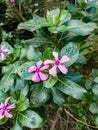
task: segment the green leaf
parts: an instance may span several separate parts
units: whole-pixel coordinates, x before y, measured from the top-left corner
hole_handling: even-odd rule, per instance
[[[40,106],[44,104],[45,104],[45,103],[49,98],[49,89],[48,89],[44,87],[40,84],[33,86],[32,93],[30,98],[30,102],[31,101],[33,106],[36,107]]]
[[[29,100],[25,97],[20,97],[20,98],[17,102],[17,107],[16,107],[18,112],[21,111],[25,111],[29,106]]]
[[[24,29],[32,32],[33,31],[34,31],[41,28],[42,27],[47,27],[49,25],[46,20],[45,18],[40,17],[36,15],[34,15],[33,19],[25,22],[24,23],[20,23],[18,26],[18,29]]]
[[[23,59],[25,59],[27,52],[27,47],[23,48],[22,47],[20,54],[20,60]]]
[[[56,75],[55,77],[51,76],[48,78],[48,80],[43,81],[43,85],[45,88],[49,88],[53,87],[56,83],[58,79],[58,77]]]
[[[42,56],[40,52],[32,47],[33,46],[29,46],[27,53],[27,59],[29,60],[38,61],[42,59]]]
[[[19,76],[23,79],[31,80],[32,73],[31,75],[28,71],[28,69],[33,65],[35,65],[35,62],[27,62],[23,64],[18,68],[17,72]]]
[[[74,71],[69,71],[66,76],[68,79],[72,81],[77,83],[81,83],[82,81],[83,76],[81,74],[73,72]]]
[[[67,31],[71,32],[75,34],[84,36],[90,34],[93,30],[97,28],[97,27],[95,23],[83,23],[82,21],[78,20],[71,20],[66,28],[66,32]]]
[[[45,60],[49,59],[53,59],[53,54],[52,56],[53,49],[52,48],[48,48],[44,50],[46,51],[43,52],[43,59]]]
[[[17,122],[17,118],[14,125],[10,130],[23,130],[18,121]]]
[[[97,125],[98,125],[98,114],[95,120]]]
[[[59,21],[60,9],[58,8],[56,9],[55,9],[51,11],[47,11],[46,17],[49,24],[49,25],[54,26],[56,26],[57,25]]]
[[[19,122],[23,123],[21,124],[23,125],[30,128],[38,128],[42,126],[43,125],[43,121],[41,117],[35,112],[31,110],[27,110],[27,111],[20,113],[19,112],[18,119],[19,117]]]
[[[98,105],[97,104],[93,102],[94,103],[91,103],[89,107],[89,111],[93,114],[97,114],[98,112]]]
[[[43,45],[52,44],[52,43],[49,39],[45,38],[41,38],[43,37],[39,38],[41,37],[36,37],[28,40],[24,40],[23,43],[28,46],[29,45],[30,45],[35,48],[43,46]]]
[[[97,76],[94,80],[95,83],[98,83],[98,78]]]
[[[60,25],[62,26],[54,27],[49,27],[48,30],[52,33],[64,32],[66,30],[66,26],[64,25]]]
[[[2,125],[6,123],[8,119],[7,118],[3,118],[1,119],[0,120],[0,125]]]
[[[93,87],[93,89],[92,90],[95,95],[98,95],[98,84],[94,84]]]
[[[65,102],[65,98],[62,92],[60,92],[60,90],[55,87],[51,88],[51,90],[53,98],[54,103],[58,104],[59,105],[63,104]]]
[[[61,25],[65,23],[65,22],[69,22],[69,21],[71,18],[71,14],[67,12],[69,11],[65,10],[62,10],[60,14],[60,21],[59,25]]]
[[[67,55],[69,57],[69,61],[65,63],[64,63],[67,67],[72,65],[77,59],[79,55],[79,50],[75,44],[76,43],[71,42],[69,43],[62,48],[60,54],[61,57],[65,55]]]
[[[86,90],[79,85],[65,78],[67,77],[63,76],[60,76],[60,78],[59,78],[57,83],[56,86],[60,91],[75,98],[78,99],[83,99],[85,97],[86,91]]]
[[[14,76],[11,74],[12,70],[10,70],[9,73],[5,74],[1,80],[0,85],[0,89],[5,89],[5,93],[6,92],[13,86],[14,82]]]
[[[3,93],[5,92],[0,90],[0,103],[3,102],[1,103],[5,102],[6,98],[7,100],[8,95],[5,93]]]
[[[19,96],[26,96],[27,95],[29,90],[29,86],[28,82],[22,79],[17,79],[16,81],[15,88],[16,95],[18,92]]]

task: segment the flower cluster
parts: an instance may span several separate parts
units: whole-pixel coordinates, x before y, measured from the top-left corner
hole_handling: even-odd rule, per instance
[[[9,109],[10,110],[14,108],[15,108],[15,104],[9,105],[8,107],[8,102],[10,98],[10,97],[6,99],[5,102],[0,104],[0,119],[2,119],[4,117],[8,118],[12,118],[13,115],[9,113]]]
[[[64,65],[61,64],[65,62],[66,62],[70,61],[69,60],[68,56],[64,55],[61,59],[59,59],[58,54],[58,52],[54,52],[52,53],[55,59],[53,62],[53,60],[49,60],[49,59],[44,62],[40,61],[35,65],[37,66],[31,66],[28,71],[30,73],[34,72],[34,75],[32,77],[32,81],[37,82],[41,82],[39,81],[48,79],[48,74],[43,73],[42,71],[48,69],[50,64],[53,65],[51,69],[49,70],[49,74],[53,76],[56,76],[57,74],[57,68],[64,74],[65,74],[69,71],[68,70]],[[41,67],[43,62],[44,65],[45,66]]]
[[[12,52],[9,50],[4,46],[3,45],[0,49],[0,58],[2,61],[6,60],[6,56],[5,53],[11,54],[10,53]]]

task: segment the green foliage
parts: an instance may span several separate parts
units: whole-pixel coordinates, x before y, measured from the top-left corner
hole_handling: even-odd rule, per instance
[[[26,111],[21,113],[19,113],[19,117],[18,117],[20,122],[25,126],[29,127],[30,128],[38,128],[42,126],[43,122],[42,118],[35,112],[31,110]]]
[[[5,8],[0,11],[0,49],[3,46],[11,52],[10,54],[0,51],[0,67],[1,71],[0,76],[0,105],[5,102],[8,97],[11,97],[9,104],[14,103],[16,107],[9,111],[13,116],[10,124],[14,124],[10,126],[11,130],[21,130],[26,129],[23,127],[34,128],[38,128],[42,127],[49,117],[47,108],[50,106],[56,110],[60,107],[65,108],[72,112],[74,114],[78,114],[74,117],[80,119],[79,124],[77,121],[77,130],[87,129],[92,124],[95,128],[98,124],[98,51],[97,53],[98,48],[94,41],[95,38],[97,41],[97,28],[95,16],[96,9],[95,4],[95,0],[91,2],[87,2],[76,0],[75,5],[68,2],[62,1],[57,1],[57,3],[60,2],[60,8],[49,9],[43,10],[46,1],[39,1],[37,6],[34,5],[34,1],[30,0],[26,1],[15,1],[14,3],[6,2],[0,0],[0,5],[3,5]],[[44,65],[46,60],[53,60],[53,63],[48,65],[47,69],[41,69]],[[3,114],[3,118],[0,121],[0,125],[5,124],[8,120]],[[57,76],[52,76],[50,72],[51,67],[54,72],[56,66]],[[70,61],[62,63],[62,57],[67,56]],[[37,82],[33,80],[34,76],[36,80],[39,77],[42,81]],[[6,56],[6,60],[2,60],[2,52]],[[67,74],[63,74],[64,68],[69,70]],[[58,52],[58,58],[55,56],[53,56],[53,52]],[[37,64],[40,60],[43,62],[41,66]],[[47,73],[48,77],[45,81],[46,75]],[[51,108],[48,112],[51,113]],[[33,68],[31,71],[28,69]],[[93,33],[94,29],[96,31]],[[68,117],[71,115],[69,113]],[[2,109],[0,106],[0,110]]]

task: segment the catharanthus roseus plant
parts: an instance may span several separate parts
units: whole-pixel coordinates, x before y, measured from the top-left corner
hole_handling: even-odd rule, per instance
[[[13,126],[10,126],[11,130],[19,130],[26,129],[23,127],[27,127],[31,129],[43,127],[49,116],[48,113],[45,109],[47,108],[49,104],[57,110],[59,106],[67,109],[68,105],[71,106],[75,103],[74,107],[76,107],[76,109],[71,108],[71,110],[75,111],[81,115],[83,109],[88,105],[86,100],[90,93],[86,90],[84,81],[86,76],[82,71],[84,70],[83,66],[87,63],[86,57],[89,53],[88,47],[89,48],[88,44],[86,44],[86,40],[89,36],[97,27],[94,22],[82,22],[84,21],[70,15],[73,15],[67,10],[59,9],[59,8],[46,12],[46,16],[39,13],[39,16],[35,15],[32,11],[31,7],[37,9],[41,5],[41,1],[33,2],[33,4],[29,6],[30,1],[18,1],[9,1],[9,8],[14,8],[15,13],[19,16],[20,19],[16,18],[15,27],[19,21],[19,25],[10,33],[4,31],[2,32],[0,54],[1,71],[0,92],[0,125],[6,123],[9,117],[12,122]],[[27,14],[26,10],[27,10],[31,16],[31,21]],[[22,11],[24,5],[27,9],[24,11]],[[90,111],[92,111],[92,105],[91,103],[90,107]],[[15,103],[10,105],[10,101]],[[42,9],[40,13],[44,13]],[[79,107],[81,107],[81,111],[79,111]],[[86,4],[83,0],[83,4],[86,5]],[[16,2],[12,5],[11,2]],[[10,96],[12,98],[6,98]],[[10,31],[13,27],[11,26]],[[32,14],[34,15],[32,19]],[[80,106],[76,104],[81,104]],[[79,115],[75,117],[80,117]]]

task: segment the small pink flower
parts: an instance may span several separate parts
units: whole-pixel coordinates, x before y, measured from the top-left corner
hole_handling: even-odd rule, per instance
[[[0,106],[0,119],[2,119],[4,115],[6,118],[12,118],[13,115],[9,113],[9,109],[10,110],[12,109],[15,108],[15,104],[9,105],[8,107],[8,102],[10,98],[11,97],[7,98],[4,103],[5,104],[1,103]]]
[[[65,62],[66,62],[70,61],[69,60],[68,56],[64,55],[61,59],[60,61],[58,57],[58,52],[54,52],[52,53],[56,60],[55,61],[51,60],[47,60],[43,63],[46,65],[53,64],[54,66],[49,70],[49,74],[53,75],[51,76],[56,76],[57,75],[57,71],[56,68],[60,68],[59,69],[63,74],[65,74],[69,71],[68,70],[64,65],[61,64]]]
[[[11,3],[14,3],[16,1],[14,0],[10,0]]]
[[[35,8],[36,7],[40,5],[38,3],[34,3]]]
[[[46,65],[42,67],[41,68],[42,62],[43,61],[38,61],[40,62],[37,62],[36,66],[31,66],[28,71],[30,73],[34,72],[36,73],[32,76],[32,80],[35,82],[41,82],[39,81],[44,80],[48,79],[48,74],[45,74],[40,71],[42,71],[48,68],[49,66],[50,65]]]
[[[6,55],[3,53],[7,52],[9,55],[11,53],[9,49],[8,51],[7,47],[6,49],[5,46],[2,46],[0,50],[0,54],[1,58],[2,61],[6,60]]]

